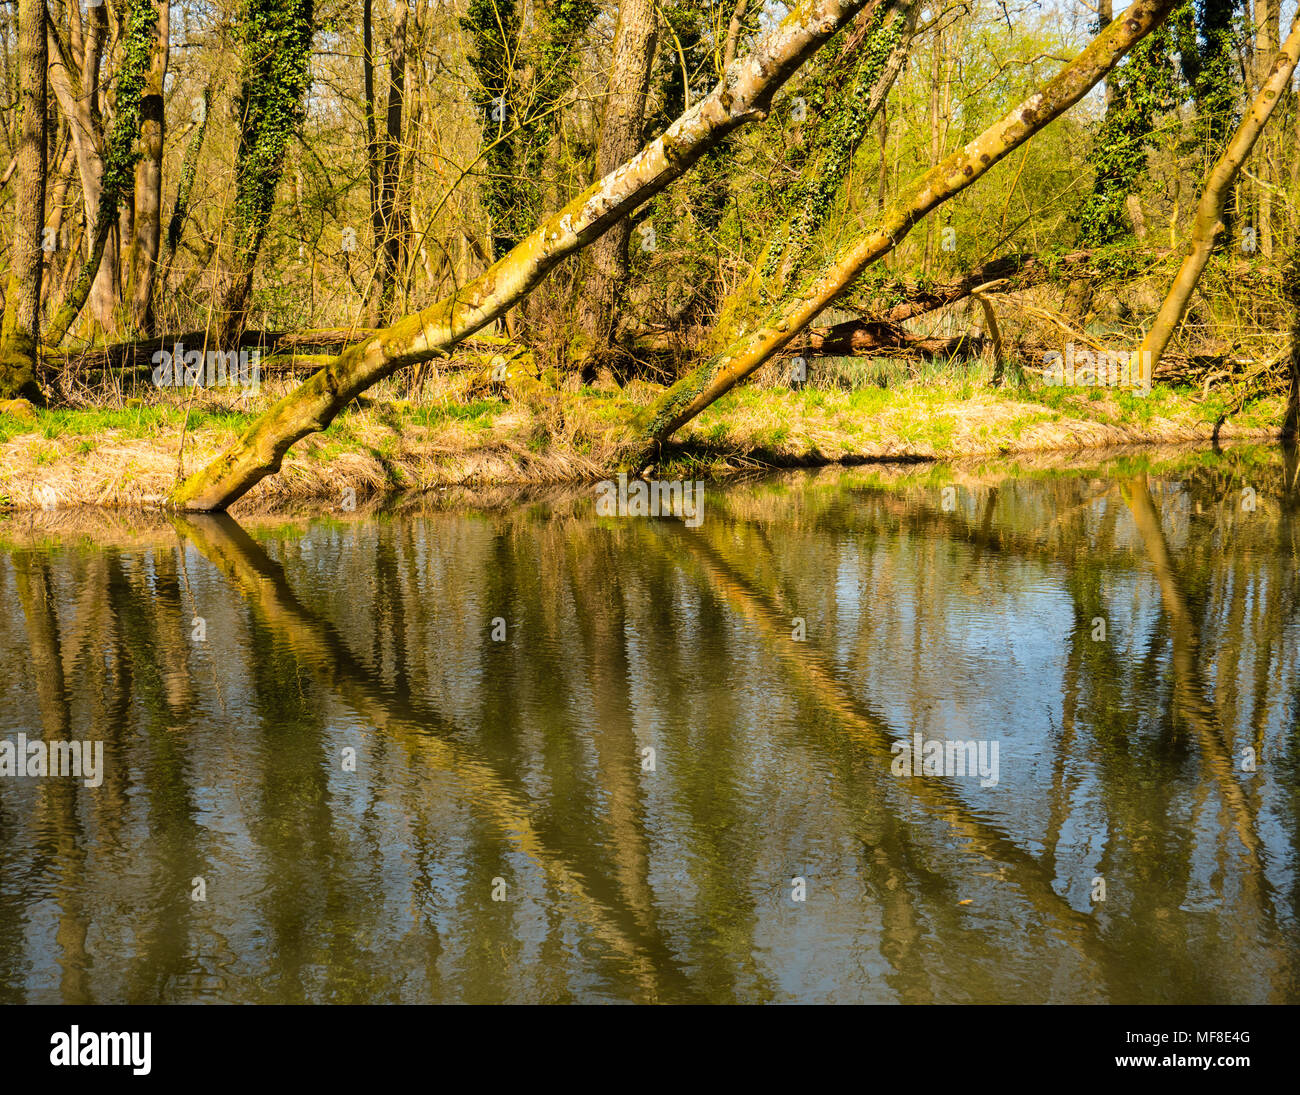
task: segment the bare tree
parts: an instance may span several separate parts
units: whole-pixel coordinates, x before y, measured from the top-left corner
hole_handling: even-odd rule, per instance
[[[46,154],[46,81],[45,0],[21,0],[19,7],[20,133],[16,157],[16,209],[13,247],[3,321],[0,327],[0,398],[41,398],[35,377],[43,263],[42,234],[44,223]]]
[[[654,60],[657,32],[657,9],[654,0],[621,0],[605,105],[596,156],[596,178],[602,178],[633,156],[641,144],[646,99]],[[620,294],[628,276],[628,253],[631,225],[622,219],[590,247],[590,270],[582,282],[579,367],[597,363],[609,353],[617,324]]]

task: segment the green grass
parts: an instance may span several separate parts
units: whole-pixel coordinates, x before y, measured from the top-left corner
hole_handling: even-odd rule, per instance
[[[37,409],[35,424],[7,415],[0,415],[0,441],[6,441],[18,435],[35,432],[47,440],[56,440],[62,437],[99,436],[112,432],[127,438],[146,438],[177,429],[185,422],[185,407],[172,405],[156,405],[119,408]],[[242,429],[254,415],[233,411],[209,411],[190,409],[189,429],[216,428]]]
[[[480,399],[465,404],[433,405],[410,412],[411,420],[428,428],[452,422],[462,422],[481,429],[490,427],[492,423],[506,408],[506,404],[499,400]]]
[[[1275,426],[1280,420],[1280,400],[1261,399],[1235,411],[1238,396],[1230,388],[1201,399],[1199,388],[1158,386],[1146,396],[1114,389],[1052,386],[1030,376],[1025,384],[991,387],[987,362],[958,361],[906,362],[895,359],[842,359],[818,364],[804,387],[743,385],[731,390],[677,435],[677,441],[698,443],[694,453],[680,456],[679,477],[702,474],[735,455],[798,460],[878,452],[888,445],[944,456],[974,440],[984,450],[1010,451],[1035,426],[1071,418],[1141,429],[1160,425],[1159,419],[1212,424],[1227,411],[1234,426]],[[463,403],[413,405],[376,400],[363,414],[351,405],[323,431],[307,438],[293,449],[296,456],[325,466],[347,454],[367,453],[384,465],[392,481],[399,455],[420,443],[420,428],[457,427],[469,452],[512,411],[512,405],[494,397]],[[185,404],[136,405],[118,408],[36,411],[35,422],[0,414],[0,444],[26,434],[30,462],[43,467],[74,455],[83,470],[107,435],[174,445],[186,416]],[[584,390],[575,420],[588,425],[620,424],[643,405],[648,388],[629,393]],[[189,432],[241,432],[256,417],[255,412],[191,408]],[[524,417],[511,439],[539,455],[562,444]],[[601,451],[600,431],[578,428],[567,445],[583,455]]]
[[[1163,392],[1160,398],[1155,398],[1156,390],[1146,396],[1123,390],[1116,395],[1116,403],[1120,410],[1122,422],[1136,421],[1143,424],[1150,423],[1158,408],[1163,402]]]
[[[869,387],[856,390],[851,393],[849,400],[849,407],[855,411],[867,414],[873,414],[878,412],[891,402],[891,393],[884,388],[876,387]]]

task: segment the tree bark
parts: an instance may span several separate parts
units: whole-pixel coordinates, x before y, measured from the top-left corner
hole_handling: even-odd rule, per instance
[[[136,165],[134,193],[135,209],[135,233],[131,276],[132,286],[132,316],[136,331],[147,336],[154,333],[153,301],[161,237],[161,185],[164,142],[164,107],[163,92],[168,63],[169,45],[169,0],[154,0],[157,16],[157,33],[144,93],[140,104],[142,154]]]
[[[394,7],[393,27],[389,42],[388,92],[384,135],[379,139],[371,160],[377,172],[377,192],[372,214],[377,260],[371,287],[374,321],[376,325],[392,320],[394,312],[396,284],[403,258],[406,233],[398,199],[399,175],[401,160],[408,9],[407,0],[398,0]]]
[[[86,220],[94,229],[88,233],[88,256],[68,294],[49,323],[45,338],[50,345],[58,345],[91,296],[109,270],[112,290],[106,303],[107,323],[102,313],[95,316],[107,331],[115,326],[114,310],[118,296],[118,247],[109,240],[118,223],[117,210],[131,183],[136,144],[140,134],[140,108],[156,38],[154,0],[135,0],[127,18],[112,131],[100,162],[101,175],[96,181],[99,189],[95,212]],[[50,66],[52,86],[67,88],[69,68],[64,63]],[[83,87],[83,99],[91,99],[90,93]],[[62,72],[62,79],[55,77],[56,68]],[[102,13],[102,5],[91,8]]]
[[[223,509],[280,466],[284,454],[299,438],[323,429],[355,396],[404,366],[434,357],[507,312],[567,256],[577,252],[688,170],[706,152],[746,122],[765,117],[773,95],[807,58],[853,18],[866,0],[804,0],[756,45],[754,52],[725,71],[717,88],[676,120],[663,135],[549,218],[481,276],[447,298],[405,318],[341,356],[268,410],[235,444],[173,492],[172,505],[195,511]]]
[[[1098,21],[1098,34],[1103,31],[1113,22],[1113,0],[1099,0],[1097,9]],[[1114,89],[1110,80],[1105,80],[1105,94],[1106,114],[1110,113],[1114,99]]]
[[[243,69],[240,100],[240,131],[236,160],[236,196],[233,214],[233,238],[227,261],[227,285],[222,298],[214,341],[220,347],[233,346],[246,322],[255,269],[267,229],[286,150],[300,119],[303,99],[310,84],[310,60],[314,15],[314,0],[257,0],[257,4],[248,4],[243,32]]]
[[[1254,70],[1256,87],[1262,89],[1268,80],[1280,34],[1280,5],[1278,0],[1254,0],[1255,41],[1254,46]],[[1272,214],[1272,194],[1270,186],[1274,181],[1267,149],[1262,149],[1260,176],[1264,184],[1258,188],[1258,232],[1260,253],[1267,258],[1273,255]]]
[[[20,0],[18,20],[20,127],[16,169],[14,241],[0,333],[0,399],[26,398],[37,402],[42,398],[35,377],[43,265],[42,234],[44,222],[46,150],[46,73],[45,0]]]
[[[657,32],[657,12],[655,0],[621,0],[606,100],[596,157],[596,178],[604,178],[619,165],[629,160],[640,149],[646,99],[654,60]],[[579,344],[575,364],[581,367],[592,361],[597,362],[609,352],[617,325],[621,290],[627,279],[631,225],[625,218],[614,225],[590,247],[590,271],[582,284]]]
[[[87,289],[91,316],[102,329],[111,332],[116,328],[114,312],[118,293],[118,270],[116,248],[110,249],[106,258],[95,257],[95,249],[104,173],[104,140],[100,124],[97,92],[103,43],[107,29],[106,6],[91,6],[89,31],[83,46],[80,40],[80,20],[74,19],[71,51],[65,49],[53,26],[49,26],[49,81],[69,128],[76,155],[87,231],[85,237],[87,264],[94,258],[95,264]],[[69,327],[85,303],[84,298],[68,320]],[[81,55],[79,68],[77,54],[79,45]],[[58,341],[62,339],[64,332],[58,332]]]
[[[748,0],[738,0],[730,20],[724,46],[723,63],[724,70],[734,62],[738,46],[739,38],[743,28],[744,18],[748,4]]]
[[[890,252],[926,214],[973,183],[992,166],[1081,99],[1109,72],[1128,50],[1160,24],[1178,0],[1137,0],[1046,86],[962,148],[954,152],[899,194],[868,233],[852,242],[784,308],[775,310],[766,324],[679,380],[636,420],[624,465],[639,471],[672,433],[781,350],[868,266]]]
[[[1218,162],[1211,171],[1198,207],[1188,252],[1155,319],[1141,344],[1143,368],[1154,370],[1184,314],[1193,291],[1207,263],[1216,240],[1225,228],[1223,220],[1224,208],[1238,173],[1287,88],[1300,56],[1300,17],[1298,13],[1285,43],[1273,62],[1268,76]]]
[[[860,100],[863,105],[848,125],[829,134],[820,129],[812,140],[822,139],[826,146],[810,155],[795,190],[796,213],[767,236],[768,241],[747,277],[722,302],[709,344],[715,350],[724,349],[747,331],[758,308],[767,309],[785,296],[789,283],[804,256],[811,237],[820,229],[835,194],[841,189],[843,179],[874,118],[882,111],[889,93],[905,61],[912,38],[920,4],[912,0],[876,0],[861,13],[837,61],[849,59],[867,43],[868,58],[848,86],[849,110]]]

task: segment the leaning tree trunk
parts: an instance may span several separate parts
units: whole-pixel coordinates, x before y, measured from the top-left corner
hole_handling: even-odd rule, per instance
[[[884,105],[910,49],[919,7],[919,0],[876,0],[858,17],[840,56],[841,62],[852,56],[857,64],[827,116],[812,131],[810,139],[815,147],[794,186],[791,202],[793,212],[783,225],[768,234],[768,240],[748,277],[721,303],[709,346],[718,351],[730,345],[785,296],[788,283],[796,277],[810,245],[828,215],[862,141]]]
[[[443,300],[405,318],[350,349],[268,410],[235,444],[174,491],[171,504],[195,511],[223,509],[279,467],[284,454],[299,438],[324,429],[355,396],[402,367],[445,353],[461,340],[501,316],[533,289],[559,261],[587,245],[690,168],[702,155],[743,124],[766,115],[772,96],[803,62],[856,14],[867,0],[801,0],[781,24],[766,35],[751,54],[724,71],[719,85],[631,160],[591,186],[558,213],[550,217],[480,277]]]
[[[40,391],[35,379],[43,258],[41,237],[44,220],[46,147],[46,75],[45,0],[22,0],[19,9],[19,72],[20,126],[15,189],[16,200],[13,249],[0,333],[0,399],[26,398],[40,401]]]
[[[1225,229],[1223,217],[1226,202],[1238,173],[1287,88],[1300,56],[1300,13],[1298,13],[1289,34],[1274,61],[1270,73],[1219,160],[1211,171],[1197,210],[1189,250],[1159,311],[1141,346],[1143,366],[1149,380],[1183,317],[1192,293],[1205,267],[1217,239]]]
[[[621,0],[604,112],[596,156],[596,178],[603,178],[640,149],[646,99],[654,60],[657,31],[657,9],[655,0]],[[631,225],[622,219],[590,247],[591,272],[584,278],[579,317],[580,335],[574,364],[582,369],[588,362],[598,362],[610,350],[618,317],[620,296],[628,275],[628,253]]]
[[[669,436],[781,350],[868,266],[890,252],[926,214],[973,183],[992,166],[1085,96],[1131,47],[1156,27],[1179,0],[1137,0],[1047,85],[969,143],[946,158],[908,187],[884,210],[874,227],[842,250],[831,265],[824,269],[750,334],[681,379],[636,418],[624,464],[639,470]]]

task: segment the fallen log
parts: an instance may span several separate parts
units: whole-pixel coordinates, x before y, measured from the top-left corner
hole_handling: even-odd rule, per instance
[[[807,356],[872,356],[915,355],[931,357],[973,357],[983,352],[985,340],[982,334],[974,333],[948,338],[921,336],[907,331],[895,322],[867,320],[851,320],[823,328],[809,328],[803,348]]]

